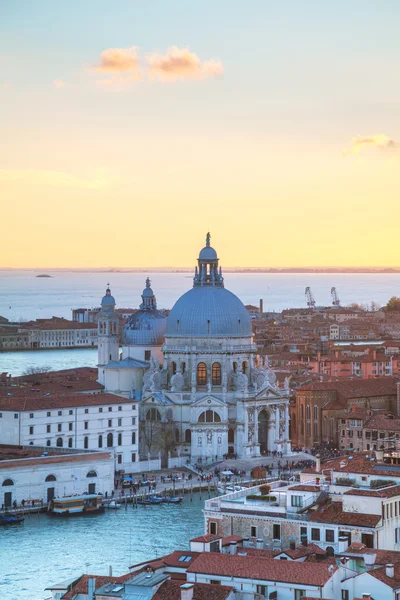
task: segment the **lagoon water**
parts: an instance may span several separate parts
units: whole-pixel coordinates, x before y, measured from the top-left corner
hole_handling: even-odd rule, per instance
[[[146,273],[112,273],[52,272],[52,278],[37,278],[35,271],[0,271],[0,315],[14,321],[58,316],[71,319],[73,308],[98,306],[109,282],[118,307],[137,308],[141,301],[140,297],[145,283]],[[372,300],[383,306],[392,295],[400,296],[400,274],[306,274],[225,273],[225,286],[239,296],[245,304],[258,304],[261,297],[264,301],[264,311],[278,311],[290,307],[305,307],[305,287],[310,285],[318,305],[331,305],[330,291],[332,286],[336,287],[343,305],[355,302],[369,304]],[[51,350],[11,353],[0,353],[0,372],[6,371],[15,376],[21,375],[28,367],[47,365],[54,370],[82,366],[95,366],[97,362],[97,351],[89,349]],[[176,300],[192,286],[192,276],[188,273],[150,273],[159,308],[171,308]]]
[[[28,516],[21,526],[0,527],[0,600],[41,600],[50,596],[44,589],[49,585],[70,579],[83,573],[108,575],[110,564],[113,569],[113,575],[121,575],[128,572],[130,565],[161,556],[178,549],[184,550],[189,548],[189,539],[202,534],[204,530],[202,509],[207,493],[202,495],[194,494],[192,503],[187,495],[180,506],[168,505],[132,508],[130,504],[127,509],[111,510],[95,517],[62,519],[52,518],[44,514]]]

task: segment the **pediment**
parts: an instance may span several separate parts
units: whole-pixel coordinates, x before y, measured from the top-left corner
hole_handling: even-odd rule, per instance
[[[206,394],[206,395],[196,399],[192,404],[192,406],[196,407],[200,407],[202,406],[206,407],[214,405],[226,406],[226,401],[223,400],[212,394]]]
[[[273,387],[269,385],[267,385],[262,389],[257,392],[255,396],[255,399],[260,400],[258,399],[275,400],[280,400],[282,399],[282,395]]]
[[[141,404],[150,406],[161,405],[163,406],[167,405],[171,405],[175,404],[167,395],[160,392],[153,392],[141,400]]]

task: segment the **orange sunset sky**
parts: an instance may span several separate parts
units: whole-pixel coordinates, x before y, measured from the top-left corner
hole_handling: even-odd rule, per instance
[[[90,267],[191,266],[209,229],[223,266],[353,266],[400,265],[400,246],[397,242],[400,217],[400,37],[400,5],[398,1],[338,0],[331,2],[286,0],[214,1],[107,1],[27,2],[0,3],[0,200],[1,206],[0,267]]]

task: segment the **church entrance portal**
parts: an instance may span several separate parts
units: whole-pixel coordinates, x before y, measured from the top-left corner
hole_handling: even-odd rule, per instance
[[[262,454],[268,450],[268,437],[269,417],[269,413],[264,409],[258,414],[258,441],[260,445],[260,453]]]

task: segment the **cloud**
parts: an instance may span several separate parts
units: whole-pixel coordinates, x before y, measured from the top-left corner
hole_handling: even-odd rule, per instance
[[[142,75],[141,71],[136,46],[126,48],[110,48],[103,51],[100,56],[99,62],[89,70],[93,72],[102,74],[104,78],[96,80],[96,85],[106,88],[121,89],[137,81],[142,79]]]
[[[110,48],[103,51],[100,56],[100,61],[94,68],[94,70],[104,73],[125,73],[137,70],[139,67],[137,52],[137,48],[133,46],[129,48]]]
[[[59,187],[68,187],[84,189],[91,189],[96,190],[101,189],[111,184],[112,180],[102,177],[93,178],[91,179],[81,178],[69,173],[57,171],[40,170],[30,169],[0,169],[0,182],[19,182],[31,185],[35,184],[40,185],[47,185]]]
[[[53,84],[55,88],[60,89],[66,86],[66,84],[63,80],[59,79],[57,79],[53,81]]]
[[[194,53],[190,52],[188,48],[180,48],[173,46],[167,50],[165,54],[153,53],[147,56],[148,75],[150,79],[158,79],[162,81],[175,81],[181,79],[203,79],[216,77],[222,74],[223,68],[221,61],[212,59],[207,61],[201,61],[199,57]]]
[[[398,152],[399,148],[397,143],[386,135],[382,134],[373,135],[353,138],[350,147],[343,150],[344,155],[351,155],[358,154],[367,149],[374,149],[379,151],[392,152]]]

